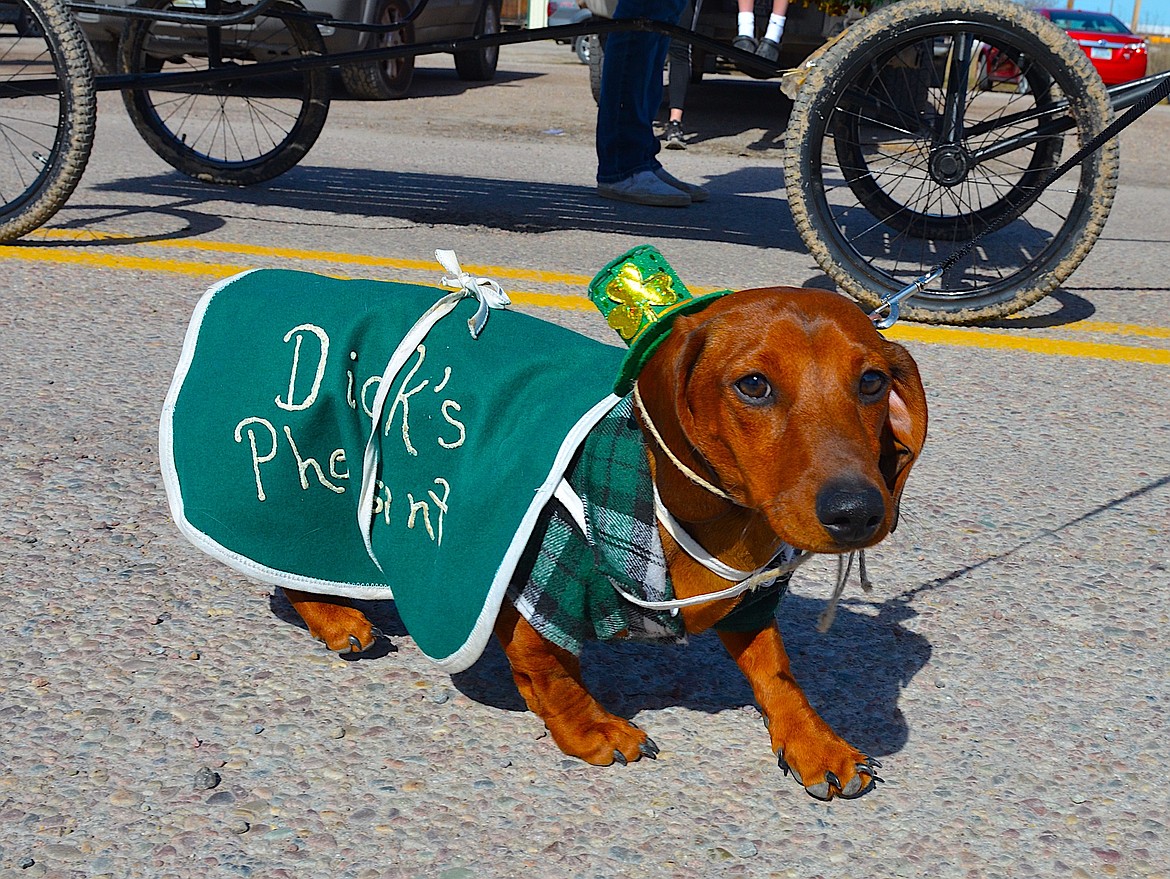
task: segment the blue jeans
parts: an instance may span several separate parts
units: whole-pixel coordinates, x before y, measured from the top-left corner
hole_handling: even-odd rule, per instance
[[[636,173],[661,167],[656,158],[660,145],[653,131],[653,123],[658,114],[663,92],[663,68],[670,41],[666,36],[647,32],[625,31],[608,34],[604,53],[596,135],[598,161],[597,182],[614,183],[625,179]],[[619,0],[614,19],[644,18],[676,24],[687,0]]]

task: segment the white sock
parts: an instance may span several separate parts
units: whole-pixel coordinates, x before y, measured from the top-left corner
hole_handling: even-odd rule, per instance
[[[765,35],[765,39],[769,39],[779,44],[784,30],[786,20],[786,16],[773,14],[770,16]]]
[[[752,11],[738,13],[737,17],[738,35],[755,37],[755,17]]]

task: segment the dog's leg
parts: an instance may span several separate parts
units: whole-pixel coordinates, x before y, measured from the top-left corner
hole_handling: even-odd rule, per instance
[[[841,739],[815,711],[792,675],[789,662],[778,627],[775,623],[755,632],[719,632],[720,638],[750,683],[768,724],[773,749],[783,767],[789,770],[813,797],[825,800],[838,796],[849,798],[859,796],[873,787],[876,763]]]
[[[339,652],[359,652],[371,646],[376,639],[376,633],[368,619],[345,598],[321,595],[283,588],[284,595],[306,624],[311,635],[326,644],[328,649]]]
[[[579,658],[546,640],[506,601],[495,624],[495,632],[511,665],[515,682],[528,707],[541,717],[561,751],[596,765],[624,764],[644,756],[655,758],[659,749],[646,734],[627,721],[608,712],[593,698],[582,682]]]

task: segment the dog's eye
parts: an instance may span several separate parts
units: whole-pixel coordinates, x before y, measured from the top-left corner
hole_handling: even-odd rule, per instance
[[[874,399],[881,395],[885,390],[889,381],[888,377],[882,372],[875,370],[867,370],[862,374],[859,384],[859,393],[863,398]]]
[[[751,374],[735,382],[735,389],[740,398],[750,404],[757,405],[770,402],[773,398],[773,391],[771,385],[764,376],[757,374]]]

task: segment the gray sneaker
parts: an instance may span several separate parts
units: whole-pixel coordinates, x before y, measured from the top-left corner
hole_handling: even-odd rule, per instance
[[[681,122],[672,120],[667,122],[664,134],[665,147],[668,149],[681,150],[685,150],[687,145],[684,139],[684,131]]]
[[[732,43],[733,48],[750,53],[754,53],[757,48],[757,40],[752,36],[740,34],[735,37]]]
[[[773,40],[765,38],[759,44],[755,51],[755,55],[768,61],[774,64],[778,62],[780,55],[780,44]]]
[[[642,171],[616,183],[597,185],[597,192],[601,197],[638,204],[656,206],[686,207],[690,205],[693,199],[680,181],[678,186],[666,181],[653,171]]]
[[[663,168],[659,167],[654,173],[657,179],[686,194],[692,202],[703,202],[709,198],[709,192],[701,186],[684,182],[673,176]]]

